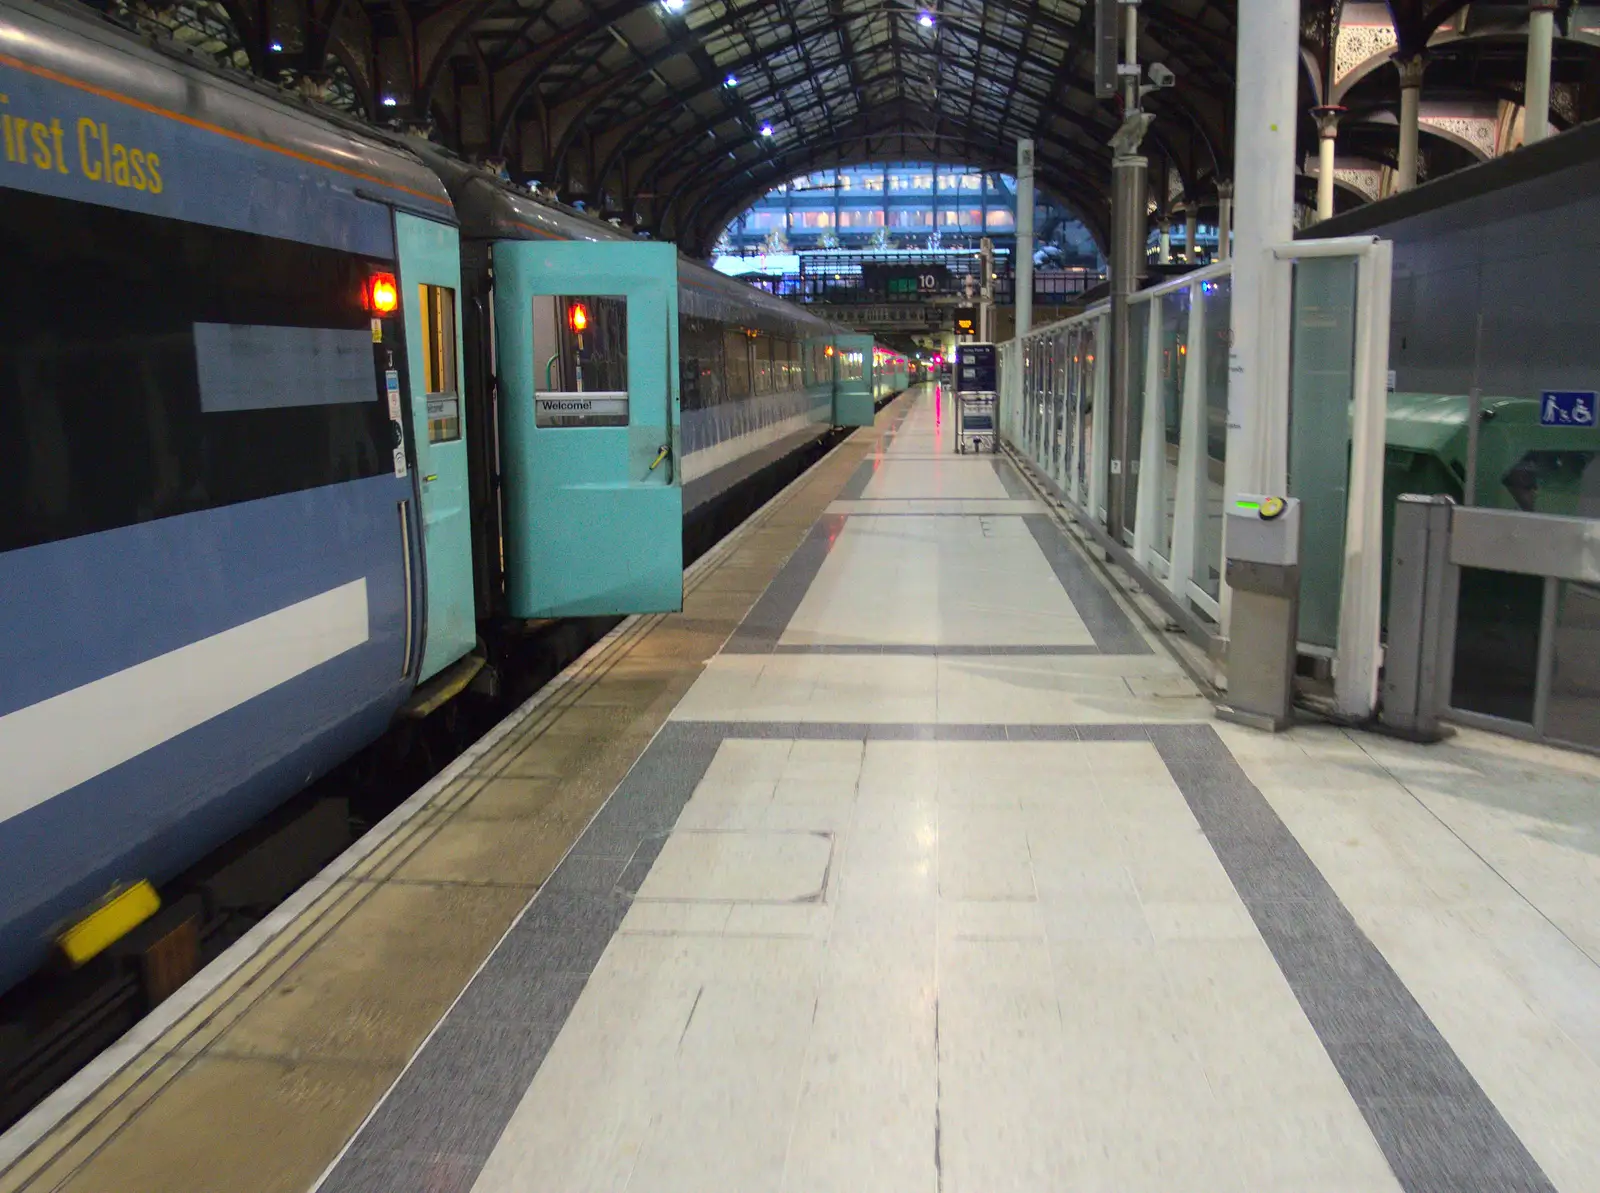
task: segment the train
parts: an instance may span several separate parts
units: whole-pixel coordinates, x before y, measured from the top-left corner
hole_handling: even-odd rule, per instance
[[[53,0],[6,0],[0,7],[0,252],[7,348],[0,356],[0,502],[0,990],[35,972],[109,895],[166,881],[383,736],[404,712],[452,695],[483,665],[487,627],[540,619],[681,609],[684,519],[756,471],[841,426],[870,425],[876,404],[906,380],[903,356],[600,219],[541,198],[422,139],[365,125]]]

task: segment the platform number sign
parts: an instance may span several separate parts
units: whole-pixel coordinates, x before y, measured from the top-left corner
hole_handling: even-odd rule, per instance
[[[1549,426],[1593,428],[1597,426],[1597,395],[1595,391],[1542,391],[1540,414],[1540,425]]]

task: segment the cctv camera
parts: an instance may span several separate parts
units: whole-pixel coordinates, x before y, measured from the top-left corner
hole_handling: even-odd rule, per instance
[[[1168,88],[1175,84],[1175,75],[1168,67],[1160,62],[1149,64],[1148,73],[1151,83],[1158,88]]]

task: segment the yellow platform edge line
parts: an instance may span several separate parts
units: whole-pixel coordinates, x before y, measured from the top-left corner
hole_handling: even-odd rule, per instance
[[[68,960],[75,966],[84,964],[151,917],[160,908],[160,898],[148,880],[141,880],[110,896],[97,908],[58,935],[58,943]]]

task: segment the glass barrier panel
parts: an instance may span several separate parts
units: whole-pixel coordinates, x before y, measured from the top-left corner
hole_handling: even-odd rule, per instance
[[[1125,545],[1132,546],[1137,520],[1137,498],[1144,416],[1147,363],[1147,345],[1152,302],[1140,302],[1129,307],[1131,383],[1128,387],[1130,398],[1125,449],[1128,456],[1128,475],[1126,479],[1125,520],[1124,535]]]
[[[1544,577],[1461,568],[1450,704],[1453,708],[1533,725],[1540,633],[1545,582]]]
[[[1551,685],[1547,703],[1544,732],[1547,737],[1591,748],[1600,748],[1600,586],[1570,582],[1561,584],[1557,604]]]
[[[1196,513],[1202,522],[1197,528],[1194,583],[1215,601],[1220,599],[1222,560],[1224,482],[1226,462],[1231,301],[1231,276],[1202,283],[1201,296],[1205,346],[1203,389],[1205,408],[1204,500]]]
[[[1177,477],[1183,388],[1187,362],[1190,292],[1187,287],[1163,296],[1161,300],[1161,326],[1159,394],[1163,421],[1163,457],[1153,463],[1161,469],[1160,486],[1163,520],[1155,545],[1157,552],[1170,561],[1177,502]]]
[[[1060,479],[1064,491],[1075,498],[1074,451],[1078,438],[1079,400],[1078,384],[1081,371],[1080,350],[1081,330],[1075,326],[1064,333],[1061,353],[1065,402],[1064,436],[1060,464]]]
[[[1096,410],[1097,347],[1102,327],[1102,321],[1097,319],[1086,324],[1080,334],[1080,351],[1083,357],[1080,375],[1080,427],[1079,432],[1081,447],[1078,459],[1078,498],[1086,507],[1089,503],[1091,472],[1097,436],[1103,432],[1097,427]],[[1103,522],[1103,511],[1095,511],[1099,519]]]
[[[1356,257],[1302,259],[1294,267],[1289,416],[1289,493],[1302,501],[1300,641],[1332,650],[1337,642],[1348,490],[1351,404],[1354,394],[1355,316],[1357,261]]]

